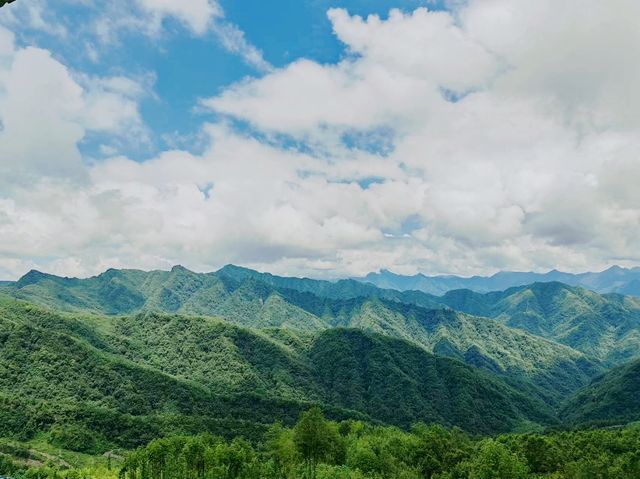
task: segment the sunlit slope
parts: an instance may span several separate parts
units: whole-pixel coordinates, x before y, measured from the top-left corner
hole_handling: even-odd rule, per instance
[[[0,306],[0,393],[3,403],[2,436],[33,434],[59,424],[72,424],[93,430],[102,439],[128,445],[149,439],[135,430],[148,431],[149,437],[175,430],[211,430],[222,433],[228,428],[252,430],[278,419],[289,422],[311,403],[321,404],[335,417],[361,417],[406,426],[415,421],[439,422],[485,433],[508,430],[532,423],[547,424],[555,422],[552,411],[539,401],[527,397],[502,380],[453,360],[431,355],[423,349],[408,342],[351,329],[340,328],[311,333],[277,330],[253,331],[213,319],[149,313],[125,318],[67,317],[7,299]]]

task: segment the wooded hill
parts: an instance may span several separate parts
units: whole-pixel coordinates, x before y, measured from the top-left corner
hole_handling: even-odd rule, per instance
[[[505,381],[451,359],[435,356],[408,342],[352,329],[337,328],[309,334],[283,330],[253,331],[214,319],[152,313],[116,318],[64,316],[9,299],[0,305],[0,437],[28,438],[56,428],[69,429],[87,437],[86,447],[111,445],[129,448],[168,433],[209,432],[257,437],[267,424],[280,420],[291,423],[312,404],[319,404],[335,419],[357,418],[407,427],[417,421],[456,425],[472,433],[490,433],[557,423],[551,408],[508,385]]]
[[[34,434],[60,426],[92,430],[97,443],[131,446],[162,434],[206,431],[256,436],[275,419],[291,423],[312,404],[320,404],[333,419],[356,418],[406,427],[417,421],[456,425],[474,434],[555,426],[568,414],[571,423],[639,418],[633,406],[618,411],[595,393],[601,378],[588,389],[581,390],[613,366],[638,357],[639,304],[636,298],[599,294],[557,283],[539,283],[498,293],[479,294],[466,290],[450,292],[441,297],[414,291],[385,290],[351,280],[333,282],[280,277],[233,266],[202,275],[178,266],[169,271],[112,270],[88,279],[62,278],[34,271],[15,282],[0,286],[0,314],[2,354],[0,389],[4,405],[22,412],[6,419],[2,434]],[[596,397],[603,407],[582,405]],[[149,435],[135,436],[142,424]],[[612,378],[622,375],[614,369]]]

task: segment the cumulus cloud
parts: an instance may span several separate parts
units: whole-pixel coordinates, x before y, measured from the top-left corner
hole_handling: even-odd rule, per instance
[[[142,163],[120,156],[89,165],[82,162],[74,146],[87,128],[116,130],[121,121],[109,120],[112,111],[134,116],[117,102],[137,95],[125,81],[113,79],[80,85],[58,64],[47,77],[62,84],[60,105],[53,101],[43,119],[67,128],[52,136],[64,139],[67,150],[47,157],[40,140],[28,145],[17,137],[14,158],[32,158],[39,170],[53,172],[0,198],[0,272],[13,277],[34,266],[66,274],[87,275],[110,266],[165,267],[178,263],[206,271],[231,261],[279,273],[327,276],[359,275],[383,267],[405,273],[487,273],[500,269],[599,269],[613,263],[640,263],[637,240],[640,235],[639,160],[640,67],[634,60],[640,52],[640,37],[633,23],[640,8],[633,0],[579,1],[469,0],[449,12],[433,12],[423,8],[407,13],[392,11],[387,18],[351,16],[346,10],[329,10],[328,18],[348,54],[336,64],[321,64],[305,59],[228,87],[215,97],[202,99],[199,105],[233,121],[202,125],[207,146],[201,154],[170,150]],[[11,79],[23,70],[11,39],[0,31],[0,58],[13,58],[0,73],[0,82],[5,90],[0,110],[6,131],[30,104],[19,99],[37,97],[20,89],[37,87]],[[70,195],[63,183],[76,174],[86,178]],[[56,62],[44,52],[31,52],[31,62]],[[92,102],[89,90],[103,95],[103,103]],[[234,129],[237,119],[251,129]],[[21,172],[15,162],[8,171]]]
[[[78,145],[88,131],[101,131],[113,136],[125,136],[134,131],[142,131],[143,127],[136,99],[141,93],[133,80],[122,77],[108,78],[95,78],[81,75],[81,80],[88,85],[83,88],[68,68],[53,58],[49,51],[32,47],[17,48],[9,31],[0,26],[0,119],[2,126],[0,133],[0,183],[5,189],[12,185],[23,183],[30,184],[43,178],[56,178],[76,181],[86,176]]]
[[[219,112],[247,120],[263,130],[274,130],[298,135],[309,134],[319,127],[367,129],[386,124],[400,129],[439,112],[446,102],[441,91],[459,94],[481,87],[490,80],[497,67],[495,58],[481,45],[471,40],[447,12],[433,12],[421,7],[410,15],[394,10],[386,21],[372,15],[366,21],[359,17],[351,17],[345,10],[335,9],[328,12],[336,34],[354,56],[336,65],[322,65],[303,59],[258,80],[250,80],[231,87],[218,97],[203,100],[201,104]]]

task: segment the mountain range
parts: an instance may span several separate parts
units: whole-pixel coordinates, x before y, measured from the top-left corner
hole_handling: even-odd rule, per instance
[[[414,290],[436,295],[442,295],[449,291],[459,289],[467,289],[478,292],[502,291],[509,288],[526,285],[538,282],[559,282],[573,286],[580,286],[599,293],[616,293],[635,296],[640,296],[640,267],[628,268],[613,266],[603,272],[590,272],[574,274],[553,270],[546,273],[522,272],[499,272],[491,276],[483,276],[463,277],[452,275],[445,275],[429,276],[422,274],[408,276],[396,274],[384,269],[377,273],[370,273],[364,277],[355,279],[362,282],[373,284],[381,288],[403,291]]]
[[[166,433],[208,431],[224,434],[229,430],[255,436],[275,418],[291,423],[309,404],[321,404],[331,417],[360,419],[406,427],[417,420],[459,426],[473,433],[491,433],[562,425],[640,419],[640,413],[626,394],[606,394],[610,390],[634,391],[639,385],[633,361],[640,358],[640,299],[619,294],[603,294],[557,282],[542,282],[486,293],[455,289],[439,296],[414,290],[398,291],[352,280],[328,281],[281,277],[231,265],[212,273],[196,273],[178,265],[169,271],[110,270],[88,279],[64,278],[32,270],[17,281],[0,285],[0,404],[16,413],[0,419],[0,435],[37,434],[57,424],[73,424],[92,429],[104,443],[129,447],[145,441],[134,432],[144,427],[152,438]]]
[[[15,300],[3,300],[0,305],[0,436],[18,436],[27,438],[56,426],[74,425],[90,429],[102,441],[122,447],[133,447],[165,433],[207,431],[225,434],[232,430],[254,435],[276,419],[291,423],[311,404],[322,404],[333,418],[350,418],[408,426],[417,420],[459,426],[478,434],[512,430],[531,424],[556,424],[551,408],[511,386],[505,381],[454,360],[436,356],[409,342],[353,329],[334,328],[313,334],[283,330],[254,331],[211,318],[148,313],[118,318],[59,314]]]
[[[214,273],[195,273],[178,266],[169,271],[110,270],[100,275],[84,280],[61,278],[37,272],[30,272],[4,291],[16,297],[61,311],[101,314],[134,314],[147,311],[218,317],[237,325],[253,329],[280,328],[310,332],[339,327],[355,328],[410,341],[433,353],[454,358],[476,367],[519,381],[524,381],[535,390],[535,395],[553,404],[583,385],[603,369],[599,360],[592,360],[579,351],[519,329],[508,327],[492,319],[471,316],[451,309],[444,299],[417,292],[403,293],[391,290],[384,290],[350,280],[344,280],[337,283],[273,276],[230,265]]]

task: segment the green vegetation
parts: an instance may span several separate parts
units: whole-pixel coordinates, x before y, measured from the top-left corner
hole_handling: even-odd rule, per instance
[[[640,359],[627,364],[622,365],[595,379],[591,385],[581,390],[566,403],[561,414],[566,418],[567,422],[579,424],[583,423],[619,425],[640,419]]]
[[[290,425],[309,404],[320,404],[333,419],[360,418],[408,427],[412,422],[423,421],[459,426],[474,433],[504,432],[529,425],[556,423],[552,410],[539,401],[531,398],[501,380],[451,359],[434,356],[412,343],[350,329],[332,329],[312,334],[282,330],[252,331],[215,319],[149,313],[130,317],[110,318],[63,316],[27,304],[9,300],[0,302],[0,436],[25,440],[45,431],[53,443],[67,449],[94,452],[110,447],[133,447],[162,434],[205,432],[255,438],[276,418]]]
[[[606,369],[640,355],[640,302],[621,295],[602,295],[556,283],[536,284],[496,293],[450,292],[440,298],[422,293],[385,290],[354,281],[331,282],[279,277],[230,266],[211,274],[197,274],[178,266],[169,271],[111,270],[87,280],[57,277],[33,271],[15,283],[0,285],[0,439],[0,475],[38,479],[115,478],[122,465],[120,479],[223,478],[483,479],[488,478],[636,478],[640,468],[640,428],[620,426],[640,419],[640,360]],[[549,432],[588,424],[614,426],[605,430]]]
[[[293,278],[283,278],[229,265],[214,274],[198,274],[176,266],[170,271],[109,270],[101,275],[84,280],[61,278],[32,271],[4,291],[13,296],[63,311],[113,315],[146,312],[178,313],[184,315],[215,316],[244,327],[256,329],[281,328],[298,331],[315,332],[336,327],[356,328],[413,342],[433,353],[454,358],[476,367],[504,376],[514,385],[555,406],[602,371],[600,364],[573,349],[503,325],[493,320],[469,316],[443,308],[442,299],[415,292],[400,292],[381,289],[355,281],[332,282]]]
[[[616,364],[640,356],[640,298],[611,294],[601,295],[579,287],[573,287],[560,283],[536,283],[529,286],[513,288],[502,292],[480,294],[465,290],[449,292],[442,298],[443,302],[454,309],[476,315],[494,318],[504,324],[566,345],[609,364]]]
[[[249,479],[255,478],[274,479],[302,478],[307,479],[386,479],[524,479],[528,478],[579,479],[636,479],[640,473],[640,428],[636,426],[615,430],[598,430],[541,434],[509,435],[480,439],[470,438],[462,430],[416,424],[408,433],[392,427],[371,426],[357,421],[337,423],[325,420],[318,409],[312,409],[302,415],[296,426],[290,429],[277,424],[271,427],[260,442],[254,445],[237,438],[231,441],[208,435],[189,437],[174,436],[156,440],[128,456],[121,473],[124,479],[198,478]]]
[[[459,429],[417,423],[408,431],[351,420],[339,422],[327,421],[316,407],[302,414],[297,423],[289,429],[276,422],[256,441],[250,442],[240,437],[227,439],[209,434],[167,436],[131,452],[113,451],[97,456],[67,452],[39,444],[0,441],[0,473],[19,479],[176,479],[422,479],[635,479],[640,475],[640,426],[636,424],[621,428],[558,432],[501,435],[490,438],[471,437]]]

